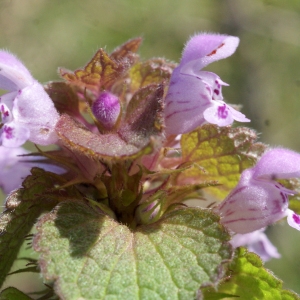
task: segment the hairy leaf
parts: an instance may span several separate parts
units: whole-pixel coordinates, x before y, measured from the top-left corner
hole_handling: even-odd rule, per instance
[[[108,217],[103,215],[81,202],[70,202],[60,204],[53,212],[46,215],[39,221],[37,228],[38,232],[34,240],[34,249],[40,253],[40,263],[42,274],[45,280],[53,282],[56,293],[62,298],[67,299],[163,299],[193,299],[202,283],[215,283],[222,275],[222,263],[231,257],[231,247],[227,242],[229,237],[225,230],[218,222],[219,218],[208,210],[203,210],[192,208],[174,211],[156,223],[139,227],[134,231]]]
[[[0,295],[0,300],[31,300],[33,299],[26,295],[24,293],[13,287],[10,287],[3,290]]]
[[[131,80],[130,87],[131,91],[135,91],[150,84],[158,84],[164,81],[169,79],[175,66],[174,64],[167,62],[163,59],[159,58],[155,58],[144,62],[137,63],[131,68],[129,72],[129,76]]]
[[[63,198],[63,193],[59,190],[54,191],[53,189],[55,185],[60,183],[56,175],[37,168],[32,168],[32,175],[27,177],[23,184],[23,188],[10,194],[6,201],[4,212],[0,216],[0,233],[1,237],[0,250],[0,286],[1,286],[14,261],[23,242],[25,237],[29,232],[39,216],[40,216],[42,212],[51,210],[57,203],[60,198]]]
[[[221,185],[216,188],[212,187],[205,190],[222,200],[238,182],[242,171],[254,165],[257,159],[265,150],[265,146],[261,143],[256,143],[257,135],[252,129],[240,127],[238,128],[224,127],[220,127],[213,125],[205,125],[192,132],[182,135],[181,144],[183,161],[194,162],[194,167],[184,171],[178,176],[177,180],[182,183],[200,182],[217,180]]]
[[[118,48],[109,56],[103,49],[99,49],[96,53],[92,59],[83,69],[79,69],[74,72],[64,69],[60,69],[60,73],[63,78],[69,82],[77,86],[90,89],[94,91],[98,92],[102,89],[110,89],[117,79],[122,76],[124,72],[128,69],[135,60],[135,56],[134,54],[138,49],[141,42],[141,38],[137,38],[129,41]]]
[[[110,57],[116,61],[121,61],[127,65],[129,66],[131,65],[137,60],[138,56],[136,53],[138,50],[142,42],[142,38],[138,37],[138,38],[131,39],[115,49],[110,55]]]
[[[232,263],[229,265],[227,275],[222,281],[216,289],[210,287],[202,288],[202,292],[204,296],[204,299],[214,299],[212,295],[217,295],[221,293],[226,293],[232,295],[238,296],[238,299],[245,300],[258,300],[262,299],[267,300],[299,300],[300,297],[293,292],[282,289],[282,281],[275,277],[271,272],[264,268],[261,259],[255,253],[248,253],[245,248],[238,248],[236,251],[236,255]],[[226,299],[237,299],[230,297],[226,297]]]
[[[52,82],[48,84],[47,83],[46,90],[47,92],[54,103],[56,108],[60,114],[65,113],[72,116],[78,116],[80,115],[79,106],[79,100],[77,95],[73,87],[69,85],[64,82]]]
[[[163,85],[150,85],[145,88],[141,89],[136,93],[134,95],[128,105],[124,122],[120,127],[119,133],[120,137],[128,143],[140,148],[145,147],[149,142],[149,140],[162,135],[162,120],[163,118],[162,113],[163,105],[162,101],[163,95]]]

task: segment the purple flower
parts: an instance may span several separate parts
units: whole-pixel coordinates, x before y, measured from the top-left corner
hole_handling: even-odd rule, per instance
[[[247,122],[251,121],[241,113],[229,106],[223,101],[222,90],[222,85],[227,85],[216,74],[209,72],[200,70],[209,64],[220,59],[226,58],[234,53],[240,40],[236,37],[216,34],[198,34],[191,38],[184,49],[181,61],[178,67],[174,69],[171,78],[168,92],[166,96],[165,116],[166,130],[167,134],[177,134],[189,132],[207,122],[221,126],[226,126],[232,124],[234,120],[242,122]]]
[[[53,103],[44,89],[42,85],[37,82],[23,64],[13,55],[5,51],[0,51],[0,88],[9,91],[8,93],[0,96],[0,114],[2,118],[2,126],[0,130],[0,144],[7,147],[17,147],[29,140],[36,144],[45,145],[53,144],[58,140],[54,129],[59,117],[59,115],[55,108]]]
[[[0,188],[7,194],[13,190],[21,186],[23,179],[30,174],[30,167],[27,162],[22,162],[22,157],[17,155],[23,155],[29,153],[25,149],[17,147],[18,148],[7,148],[0,145]]]
[[[11,192],[11,191],[20,187],[22,182],[26,176],[30,175],[30,171],[32,167],[39,167],[52,172],[60,174],[66,171],[59,166],[43,163],[43,157],[21,156],[30,153],[22,147],[9,148],[0,146],[0,188],[7,194]],[[36,160],[40,160],[37,164]]]
[[[263,261],[267,261],[273,258],[279,258],[281,257],[277,250],[277,249],[270,241],[264,232],[264,229],[260,229],[250,233],[244,234],[238,234],[234,235],[230,242],[233,247],[236,248],[242,246],[247,246],[248,250],[255,253],[259,255]]]
[[[277,221],[288,215],[288,224],[300,231],[300,217],[292,211],[288,209],[288,196],[295,193],[282,185],[275,180],[280,179],[287,179],[300,177],[300,154],[283,148],[278,148],[267,151],[258,162],[255,167],[243,171],[239,182],[227,197],[215,210],[221,217],[221,223],[234,232],[239,233],[248,233],[265,227]]]
[[[292,227],[300,231],[300,216],[298,215],[293,211],[289,209],[288,208],[286,212],[287,220],[288,224]]]
[[[103,125],[105,129],[112,129],[115,124],[117,121],[120,114],[121,108],[120,103],[118,97],[108,92],[102,92],[92,106],[92,111],[97,120]]]

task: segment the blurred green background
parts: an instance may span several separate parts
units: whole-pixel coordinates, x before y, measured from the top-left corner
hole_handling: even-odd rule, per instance
[[[9,50],[20,58],[32,72],[33,76],[42,82],[58,79],[57,70],[58,65],[73,69],[83,66],[101,46],[110,51],[132,37],[141,36],[145,39],[139,54],[144,58],[165,57],[178,63],[183,45],[189,36],[197,32],[218,32],[239,36],[241,40],[240,45],[236,53],[228,59],[209,65],[207,69],[216,73],[231,86],[223,88],[223,93],[228,103],[243,104],[242,112],[253,121],[248,125],[257,130],[261,141],[275,146],[282,145],[300,152],[299,126],[300,122],[299,114],[300,108],[300,0],[283,1],[279,0],[158,0],[35,0],[0,0],[0,47]],[[298,257],[300,250],[300,234],[283,223],[269,229],[269,236],[282,255],[282,259],[269,262],[265,265],[286,282],[284,286],[300,293],[300,261]],[[13,275],[7,283],[18,282],[24,292],[35,290],[34,282],[39,276],[22,278]]]

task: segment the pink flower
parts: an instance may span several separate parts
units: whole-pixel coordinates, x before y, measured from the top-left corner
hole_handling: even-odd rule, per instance
[[[288,209],[288,195],[294,194],[294,192],[285,188],[275,180],[280,179],[287,179],[300,177],[300,154],[283,148],[278,148],[267,151],[258,162],[255,167],[246,170],[242,172],[240,180],[237,185],[220,205],[214,210],[221,215],[221,223],[234,232],[239,233],[248,233],[265,227],[277,221],[288,215],[288,224],[300,231],[300,216]]]
[[[290,226],[300,231],[300,216],[298,215],[293,211],[289,209],[286,210],[287,221]]]
[[[222,90],[222,85],[227,85],[216,74],[209,72],[200,70],[215,61],[231,56],[235,51],[240,41],[237,37],[215,34],[198,34],[191,38],[184,49],[181,61],[178,67],[174,69],[170,82],[169,89],[165,100],[166,104],[165,109],[165,121],[167,134],[177,134],[189,132],[207,122],[221,126],[226,126],[232,124],[234,120],[242,122],[247,122],[251,121],[241,113],[229,106],[223,101]]]
[[[277,250],[277,249],[270,241],[264,232],[264,229],[259,229],[261,230],[257,230],[250,233],[242,234],[238,234],[234,235],[230,242],[233,247],[236,248],[242,246],[247,246],[248,250],[255,253],[259,255],[263,261],[267,261],[273,258],[279,258],[281,257]]]
[[[55,165],[48,164],[43,162],[43,157],[21,156],[30,153],[22,147],[9,148],[0,146],[0,188],[7,194],[13,190],[21,187],[22,182],[30,173],[31,167],[37,167],[44,168],[45,170],[60,174],[66,171],[65,170]],[[37,164],[36,160],[40,160]]]
[[[23,64],[13,55],[5,51],[0,51],[0,88],[9,91],[8,93],[0,96],[0,114],[2,118],[2,126],[0,130],[0,144],[7,147],[17,147],[29,140],[36,144],[45,145],[53,144],[58,140],[54,129],[59,117],[59,115],[55,108],[53,103],[44,89],[42,85],[37,82]]]
[[[17,155],[23,155],[29,153],[25,149],[21,148],[12,148],[12,149],[0,146],[0,186],[4,193],[8,194],[13,190],[21,186],[23,179],[30,174],[30,166],[25,162],[21,162],[23,158]]]

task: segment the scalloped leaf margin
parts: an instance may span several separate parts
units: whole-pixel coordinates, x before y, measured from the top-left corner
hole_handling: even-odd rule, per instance
[[[242,171],[253,166],[266,148],[264,144],[256,142],[257,138],[255,131],[244,127],[233,128],[229,127],[220,127],[210,124],[200,127],[191,133],[183,134],[181,139],[182,157],[184,162],[193,162],[195,166],[182,172],[177,179],[179,183],[193,182],[218,181],[221,185],[216,188],[212,187],[204,190],[221,200],[223,200],[231,190],[235,187],[239,180]]]
[[[253,300],[261,299],[268,300],[299,300],[300,298],[297,294],[291,291],[282,289],[283,282],[277,278],[268,270],[263,267],[263,263],[259,256],[246,250],[247,249],[241,247],[236,249],[236,254],[234,259],[228,268],[227,277],[225,277],[216,289],[208,287],[202,289],[202,299],[208,300],[209,299],[230,299]],[[232,295],[232,297],[215,298],[218,296],[223,294]]]
[[[232,249],[228,242],[229,236],[225,229],[218,222],[219,218],[208,210],[189,208],[172,212],[156,223],[139,227],[134,231],[93,209],[83,202],[70,201],[62,203],[51,213],[44,216],[37,225],[38,232],[34,240],[34,248],[40,255],[40,266],[43,277],[50,283],[54,282],[55,292],[64,299],[105,299],[109,297],[116,299],[135,299],[193,299],[202,283],[216,283],[223,275],[223,263],[232,257]]]

